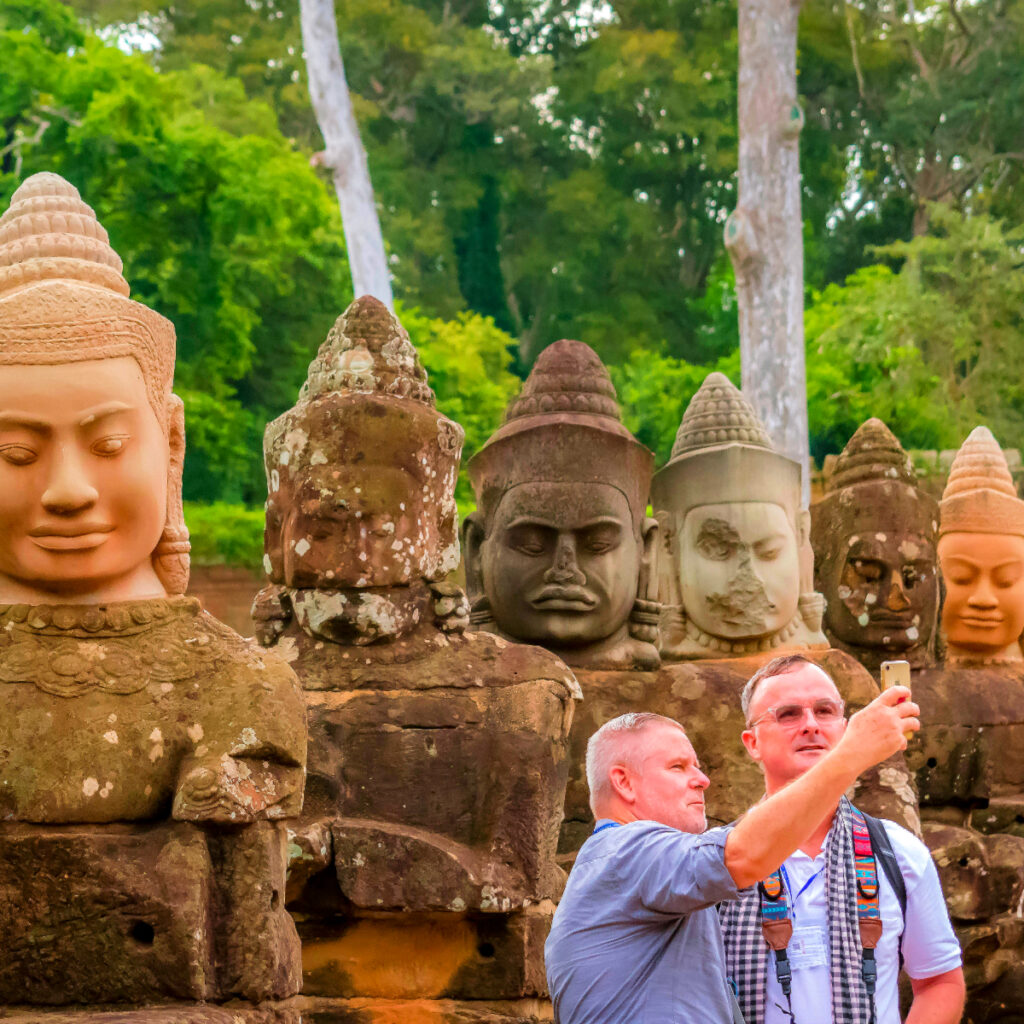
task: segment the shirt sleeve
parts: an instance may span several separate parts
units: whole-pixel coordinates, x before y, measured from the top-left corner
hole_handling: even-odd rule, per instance
[[[910,833],[886,820],[885,825],[904,876],[907,892],[907,906],[902,942],[904,969],[911,978],[920,979],[932,977],[954,969],[962,964],[962,954],[949,918],[936,867],[927,846]]]
[[[684,915],[712,906],[724,900],[736,899],[738,895],[735,884],[724,863],[724,846],[732,826],[708,830],[702,834],[684,833],[666,826],[643,823],[648,826],[623,847],[622,871],[636,888],[641,904],[648,910],[657,914]]]

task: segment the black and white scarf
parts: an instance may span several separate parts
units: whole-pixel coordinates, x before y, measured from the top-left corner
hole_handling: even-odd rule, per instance
[[[843,797],[825,842],[825,889],[827,901],[833,1024],[870,1024],[872,1002],[865,989],[861,973],[863,955],[858,924],[856,882],[851,820],[851,803]],[[726,956],[727,975],[735,982],[742,1011],[747,1024],[763,1024],[767,974],[773,961],[761,930],[759,889],[755,886],[741,891],[739,900],[726,902],[719,906]],[[792,1008],[798,1024],[821,1024],[801,1019],[799,1005]]]

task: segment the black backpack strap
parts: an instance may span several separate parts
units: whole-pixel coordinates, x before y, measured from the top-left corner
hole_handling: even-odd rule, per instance
[[[882,821],[861,811],[870,836],[873,851],[898,900],[904,924],[906,920],[907,900],[906,886],[899,863],[884,825]],[[902,932],[899,938],[899,955],[900,969],[903,965],[902,944]]]

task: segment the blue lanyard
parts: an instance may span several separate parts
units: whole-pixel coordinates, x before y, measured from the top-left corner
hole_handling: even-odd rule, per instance
[[[592,835],[596,835],[601,832],[610,828],[620,827],[620,823],[613,821],[607,821],[594,830]]]
[[[794,922],[796,918],[796,904],[799,899],[824,870],[824,864],[814,874],[810,876],[798,892],[793,895],[793,888],[784,864],[779,867],[787,889],[791,896],[791,911]]]

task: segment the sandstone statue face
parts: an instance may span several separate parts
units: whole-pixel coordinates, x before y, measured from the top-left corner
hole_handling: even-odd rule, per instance
[[[714,636],[730,639],[762,637],[783,629],[796,615],[800,590],[799,550],[793,528],[783,507],[766,501],[702,505],[688,512],[681,531],[679,551],[683,606],[696,627]]]
[[[280,544],[284,582],[291,587],[309,587],[321,585],[374,585],[393,582],[378,578],[410,541],[424,529],[419,482],[400,469],[391,466],[326,464],[304,466],[299,472],[283,481],[274,506],[281,509]]]
[[[939,591],[934,546],[925,535],[908,533],[890,523],[890,529],[854,535],[843,540],[848,550],[839,574],[823,578],[823,589],[827,602],[826,616],[829,630],[840,641],[854,646],[875,647],[893,652],[913,648],[930,629],[935,619]]]
[[[162,595],[164,590],[153,570],[151,557],[159,541],[167,515],[168,442],[150,404],[140,368],[131,356],[51,365],[9,365],[0,367],[0,601],[46,600],[47,593],[65,600],[114,600]]]
[[[527,641],[558,646],[584,645],[607,638],[625,625],[636,596],[644,543],[636,535],[626,496],[612,485],[595,483],[537,483],[514,486],[502,498],[481,551],[483,583],[497,626],[508,635]]]
[[[938,544],[940,562],[947,589],[942,618],[948,644],[980,654],[996,653],[1015,643],[1024,631],[1024,537],[1009,535],[957,532],[942,535]]]

